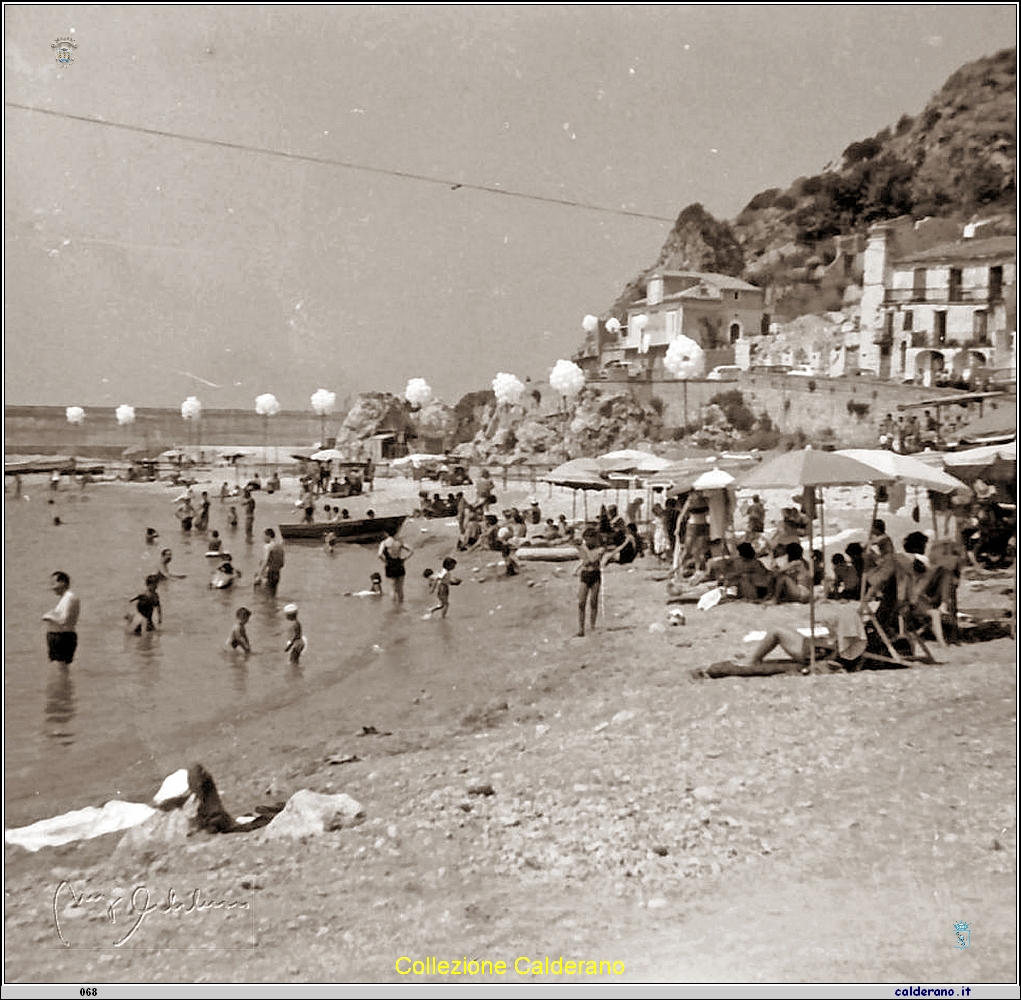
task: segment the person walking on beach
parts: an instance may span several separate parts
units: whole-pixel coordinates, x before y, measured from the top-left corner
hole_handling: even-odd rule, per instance
[[[379,559],[384,563],[384,575],[393,582],[393,604],[402,604],[404,600],[404,580],[406,573],[405,562],[413,553],[413,549],[397,538],[397,528],[391,526],[387,531],[387,536],[380,545],[378,552]]]
[[[277,539],[274,529],[268,527],[264,532],[265,545],[262,559],[255,580],[255,586],[265,586],[271,594],[275,594],[279,583],[281,571],[284,565],[285,559],[284,548],[281,540]]]
[[[48,654],[50,661],[66,666],[72,664],[77,646],[76,626],[80,613],[80,600],[70,589],[70,578],[66,572],[56,571],[51,576],[51,588],[58,597],[58,602],[55,608],[43,615],[42,619],[46,624]]]

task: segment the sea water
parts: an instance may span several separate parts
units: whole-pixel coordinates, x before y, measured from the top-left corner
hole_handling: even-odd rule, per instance
[[[183,532],[173,515],[175,492],[150,485],[100,484],[51,493],[45,480],[27,478],[21,498],[5,498],[5,688],[6,826],[18,825],[122,795],[122,778],[157,751],[179,747],[185,766],[204,739],[243,714],[246,718],[304,698],[318,697],[371,660],[398,674],[448,654],[448,632],[420,621],[430,599],[420,575],[426,565],[436,569],[451,547],[451,535],[409,520],[403,533],[418,551],[409,563],[407,607],[396,612],[390,598],[344,598],[344,592],[368,589],[370,573],[382,570],[375,546],[339,545],[332,556],[313,542],[286,543],[286,562],[277,596],[251,586],[262,552],[263,528],[298,519],[291,497],[258,493],[254,540],[246,543],[242,527],[232,531],[225,526],[228,504],[213,500],[209,528],[218,530],[242,577],[230,590],[209,588],[215,561],[205,556],[209,533]],[[48,663],[41,615],[55,606],[49,575],[58,568],[68,573],[81,603],[78,652],[69,670]],[[154,632],[133,635],[125,619],[165,545],[173,550],[171,569],[187,576],[159,584],[164,624]],[[297,669],[286,662],[284,604],[297,603],[308,646]],[[250,658],[228,652],[226,645],[239,606],[253,611],[247,630],[254,651]],[[486,616],[476,588],[460,588],[456,596],[457,617],[462,623]],[[409,511],[406,501],[390,505],[379,494],[348,501],[354,518],[375,502],[378,515]],[[152,526],[161,534],[155,545],[146,545],[145,528]]]

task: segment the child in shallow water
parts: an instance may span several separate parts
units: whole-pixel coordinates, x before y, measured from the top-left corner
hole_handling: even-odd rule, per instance
[[[435,589],[438,603],[426,613],[425,618],[430,618],[434,613],[439,612],[441,617],[445,618],[449,609],[449,591],[451,585],[459,585],[461,581],[451,575],[457,564],[455,558],[447,557],[443,560],[441,572],[435,575]]]
[[[302,625],[298,619],[298,606],[289,603],[284,609],[284,613],[289,623],[288,632],[288,640],[285,648],[289,661],[293,665],[297,665],[304,650],[307,646],[307,642],[303,635]]]
[[[383,596],[382,578],[378,572],[373,572],[370,577],[370,589],[353,592],[345,592],[344,596],[355,597],[376,597]]]
[[[246,630],[246,626],[251,616],[251,612],[245,607],[239,607],[235,615],[236,620],[228,641],[228,646],[233,650],[241,649],[246,656],[252,652]]]
[[[129,603],[135,603],[137,612],[131,617],[132,625],[132,631],[136,634],[141,634],[144,626],[145,631],[154,631],[155,627],[153,620],[154,613],[158,615],[160,625],[162,625],[162,613],[160,601],[157,590],[161,577],[157,574],[151,574],[145,579],[146,591],[131,599]]]

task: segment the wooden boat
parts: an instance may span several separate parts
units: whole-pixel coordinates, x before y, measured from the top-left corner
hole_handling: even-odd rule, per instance
[[[517,559],[525,561],[546,561],[559,562],[572,561],[579,558],[579,551],[575,546],[566,545],[562,546],[549,546],[545,547],[525,546],[517,549],[514,554]]]
[[[292,540],[309,540],[322,541],[328,531],[332,531],[338,543],[369,543],[381,541],[392,528],[396,533],[407,519],[407,515],[381,517],[314,523],[282,524],[278,526],[282,538]]]

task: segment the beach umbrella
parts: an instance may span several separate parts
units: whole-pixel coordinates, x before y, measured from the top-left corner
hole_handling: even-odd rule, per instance
[[[893,478],[871,466],[838,452],[823,452],[807,449],[782,454],[753,470],[740,481],[740,489],[805,489],[806,505],[814,504],[816,487],[871,485],[893,482]],[[810,586],[810,664],[814,667],[815,605],[815,584]],[[809,515],[809,560],[814,549],[813,518]]]
[[[844,449],[834,454],[844,455],[873,468],[886,479],[906,485],[911,485],[941,493],[950,493],[965,486],[962,481],[911,456],[903,455],[884,449]]]
[[[794,489],[812,487],[868,485],[880,482],[892,482],[893,477],[881,473],[872,467],[838,452],[824,452],[807,448],[801,451],[794,451],[782,454],[752,470],[738,482],[738,488],[746,490],[771,489]]]
[[[126,426],[134,423],[135,419],[135,408],[127,404],[121,404],[116,409],[115,413],[119,426]]]
[[[723,469],[714,468],[697,477],[692,484],[692,488],[698,491],[730,488],[735,483],[735,477]]]
[[[597,460],[601,471],[612,472],[658,473],[671,464],[668,460],[662,458],[652,453],[636,449],[623,449],[602,454]]]
[[[572,505],[572,517],[578,489],[583,492],[584,514],[587,522],[587,492],[592,491],[602,491],[612,488],[612,484],[603,478],[597,459],[582,458],[572,460],[557,467],[542,477],[543,481],[572,489],[574,493]]]
[[[83,408],[79,406],[70,406],[66,408],[66,421],[74,426],[79,426],[84,422],[85,416],[85,412]]]
[[[944,453],[943,458],[945,467],[950,474],[959,478],[970,484],[979,478],[988,483],[1005,485],[1014,483],[1017,475],[1016,454],[1016,441],[1000,445],[990,445],[953,453]]]
[[[336,449],[325,449],[314,453],[310,457],[312,461],[323,462],[340,461],[344,461],[346,456],[340,451]]]

